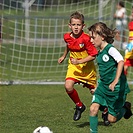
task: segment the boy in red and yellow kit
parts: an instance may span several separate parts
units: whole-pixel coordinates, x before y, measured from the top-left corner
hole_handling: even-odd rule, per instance
[[[88,34],[84,33],[83,28],[85,27],[84,20],[84,15],[78,12],[75,12],[70,16],[69,27],[71,30],[71,32],[64,35],[64,40],[66,43],[66,48],[63,55],[58,59],[58,63],[62,63],[66,57],[68,53],[69,52],[70,52],[70,56],[68,64],[68,68],[66,76],[65,84],[65,88],[67,93],[74,103],[75,103],[76,107],[76,111],[75,111],[73,119],[76,121],[80,119],[81,117],[82,112],[84,111],[86,107],[85,106],[81,101],[77,92],[73,85],[76,83],[82,83],[83,85],[84,86],[90,89],[91,93],[93,93],[95,89],[97,81],[96,73],[96,69],[93,61],[98,53],[97,50],[90,41],[90,37]]]
[[[132,12],[130,18],[131,21],[130,21],[128,25],[129,31],[129,37],[128,41],[129,39],[129,45],[128,43],[127,48],[125,52],[124,68],[124,70],[125,75],[127,75],[128,69],[128,67],[133,66],[133,6],[132,8]]]

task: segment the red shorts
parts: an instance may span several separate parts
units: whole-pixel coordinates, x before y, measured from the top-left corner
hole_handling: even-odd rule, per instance
[[[85,83],[73,78],[66,78],[66,80],[72,80],[76,83],[74,84],[78,83],[78,84],[82,83],[84,88],[85,87],[86,87],[90,89],[90,90],[96,88],[94,87],[96,86]]]
[[[133,59],[125,59],[124,65],[127,66],[133,66]]]

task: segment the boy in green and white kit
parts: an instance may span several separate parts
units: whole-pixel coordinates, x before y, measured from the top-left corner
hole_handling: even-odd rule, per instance
[[[97,61],[99,69],[100,80],[96,90],[93,96],[92,103],[90,107],[90,118],[89,116],[90,122],[90,133],[98,133],[98,116],[97,116],[99,108],[102,106],[107,106],[108,108],[108,121],[112,123],[113,123],[119,120],[124,116],[125,119],[129,119],[132,115],[131,107],[131,103],[130,102],[126,102],[126,97],[130,90],[128,86],[126,76],[125,76],[123,67],[124,65],[124,60],[122,56],[119,52],[112,44],[114,40],[114,37],[116,32],[107,27],[106,24],[102,23],[103,22],[99,22],[95,24],[88,28],[90,36],[91,36],[91,41],[95,46],[99,48],[99,52],[97,56]]]

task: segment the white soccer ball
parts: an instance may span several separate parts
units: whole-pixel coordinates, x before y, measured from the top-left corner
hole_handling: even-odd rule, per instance
[[[44,126],[41,126],[37,128],[32,132],[35,133],[53,133],[48,127]]]

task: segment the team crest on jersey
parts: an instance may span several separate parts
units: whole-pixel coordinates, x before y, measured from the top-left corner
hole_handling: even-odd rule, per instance
[[[79,44],[80,48],[83,48],[84,46],[84,44]]]
[[[104,54],[102,58],[104,62],[107,62],[109,60],[109,56],[106,54]]]

